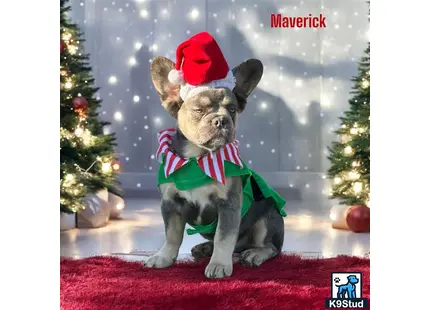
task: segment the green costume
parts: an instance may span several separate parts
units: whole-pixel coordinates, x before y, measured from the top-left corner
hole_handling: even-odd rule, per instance
[[[254,189],[256,184],[260,190],[263,197],[273,199],[274,205],[281,215],[285,217],[287,215],[283,208],[285,204],[285,200],[275,191],[256,173],[247,167],[241,159],[243,167],[237,165],[226,160],[224,163],[224,171],[225,177],[241,176],[243,188],[243,196],[241,214],[242,218],[247,213],[253,202],[258,197],[254,197],[253,184],[252,178],[255,180]],[[165,155],[163,154],[158,174],[158,185],[166,183],[174,183],[177,189],[181,191],[189,190],[195,188],[217,181],[207,175],[199,165],[196,158],[191,158],[181,167],[166,177],[165,172]],[[204,234],[215,234],[217,222],[215,221],[208,225],[190,225],[193,229],[187,229],[187,233],[190,235],[199,233]]]

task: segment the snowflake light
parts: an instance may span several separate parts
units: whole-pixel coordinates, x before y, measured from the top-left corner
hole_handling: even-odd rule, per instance
[[[121,112],[118,111],[114,113],[114,119],[117,121],[121,121],[123,120],[123,116]]]
[[[199,17],[200,13],[199,13],[198,9],[195,8],[191,10],[189,14],[190,18],[193,20],[197,20]]]
[[[118,80],[117,80],[116,76],[110,76],[108,80],[109,84],[113,84],[112,85],[116,84]]]

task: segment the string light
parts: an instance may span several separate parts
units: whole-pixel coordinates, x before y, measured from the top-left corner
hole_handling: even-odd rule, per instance
[[[346,148],[345,146],[344,153],[347,155],[351,155],[353,152],[353,150],[351,146],[347,146]]]
[[[66,47],[68,48],[68,52],[73,55],[75,55],[77,52],[79,48],[78,46],[71,44],[70,44]]]
[[[339,177],[335,177],[334,180],[335,184],[340,184],[342,181],[343,180]]]
[[[65,88],[67,89],[71,89],[73,86],[72,82],[70,81],[72,80],[67,80],[64,85]]]
[[[351,128],[350,132],[351,134],[356,135],[358,133],[358,129],[356,128]]]
[[[369,81],[364,79],[363,79],[362,83],[362,87],[364,88],[368,88],[370,85]]]
[[[352,167],[359,167],[360,165],[361,164],[357,161],[353,161],[352,163]]]
[[[360,174],[355,171],[350,171],[348,174],[349,178],[353,180],[357,180],[360,176]]]
[[[72,174],[68,174],[65,176],[65,180],[71,182],[75,179],[75,176]]]
[[[91,144],[93,140],[93,137],[91,133],[88,129],[85,129],[83,132],[81,137],[84,144],[87,146]]]
[[[63,40],[67,42],[72,38],[72,34],[69,32],[63,32],[62,37]]]
[[[353,186],[353,189],[356,194],[360,193],[362,191],[363,187],[363,186],[362,182],[355,182]]]
[[[102,171],[105,173],[107,173],[111,171],[111,164],[109,162],[106,162],[102,163]]]
[[[77,127],[74,132],[76,136],[80,137],[83,133],[84,131],[81,127]]]

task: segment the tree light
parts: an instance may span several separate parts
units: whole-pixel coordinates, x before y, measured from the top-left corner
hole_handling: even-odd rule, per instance
[[[354,171],[350,171],[348,174],[349,178],[353,180],[357,180],[360,176],[360,174]]]
[[[356,128],[351,128],[350,132],[351,134],[356,135],[358,133],[358,129]]]
[[[79,48],[78,46],[69,44],[67,47],[70,54],[75,55],[77,52]]]
[[[83,133],[84,131],[81,127],[77,127],[74,132],[76,136],[80,137]]]
[[[74,180],[75,176],[72,174],[68,174],[65,176],[65,180],[70,182]]]
[[[363,80],[362,85],[363,88],[368,88],[370,85],[369,81],[367,80]]]
[[[65,88],[67,89],[71,89],[73,86],[72,82],[69,80],[70,81],[66,81],[64,85]]]
[[[68,32],[63,32],[62,37],[62,38],[64,41],[68,41],[72,38],[72,34]]]
[[[106,162],[102,163],[102,171],[105,173],[107,173],[111,171],[111,164],[109,162]]]
[[[353,189],[355,193],[360,193],[362,191],[363,185],[361,182],[355,182],[353,186]]]
[[[340,184],[342,180],[340,177],[335,177],[334,180],[335,184]]]
[[[347,155],[351,155],[353,152],[353,150],[351,146],[348,146],[344,149],[344,153]]]

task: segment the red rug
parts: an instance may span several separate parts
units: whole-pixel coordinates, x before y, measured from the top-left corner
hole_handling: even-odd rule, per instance
[[[97,257],[78,260],[61,258],[61,310],[119,310],[156,309],[264,309],[321,310],[325,308],[325,299],[331,297],[331,272],[362,272],[364,298],[369,298],[370,290],[370,260],[361,258],[342,256],[330,259],[306,259],[295,256],[280,256],[256,268],[244,267],[235,263],[232,277],[210,281],[204,277],[204,268],[209,261],[176,263],[173,267],[165,269],[153,269],[144,267],[141,263],[124,261],[110,257]]]

